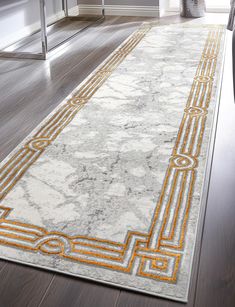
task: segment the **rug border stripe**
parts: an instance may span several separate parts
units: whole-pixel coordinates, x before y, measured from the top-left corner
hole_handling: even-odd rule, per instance
[[[177,281],[177,272],[179,268],[182,255],[180,251],[183,247],[183,240],[181,236],[180,246],[173,246],[178,251],[170,252],[162,249],[163,245],[160,243],[162,237],[158,240],[158,244],[154,249],[151,245],[151,233],[128,232],[125,243],[112,242],[112,244],[120,244],[123,248],[122,253],[122,257],[116,258],[110,255],[104,255],[94,254],[104,260],[101,264],[91,260],[76,258],[79,262],[83,262],[105,267],[124,272],[131,272],[132,267],[136,257],[141,257],[141,263],[138,273],[141,276],[174,283]],[[72,96],[68,99],[66,103],[61,105],[57,108],[59,112],[67,110],[68,106],[72,108],[69,114],[69,118],[62,120],[63,125],[53,134],[48,138],[43,134],[38,133],[36,139],[26,142],[26,148],[35,153],[35,157],[28,167],[44,152],[46,147],[55,139],[62,130],[74,117],[77,113],[89,100],[93,95],[108,78],[110,75],[143,38],[153,25],[144,23],[141,28],[132,35],[115,51],[111,55],[98,69],[79,86],[83,90],[82,95],[73,92]],[[40,239],[39,235],[35,240],[36,246],[24,246],[23,248],[35,251],[41,251],[47,254],[59,255],[65,258],[71,258],[70,256],[65,254],[65,245],[69,243],[72,247],[72,252],[75,250],[73,240],[79,238],[79,236],[74,237],[70,237],[58,232],[48,232],[44,228]],[[157,253],[155,259],[166,261],[166,258],[161,258],[163,255],[170,258],[174,258],[174,273],[169,277],[159,276],[158,274],[152,275],[146,272],[146,263],[153,260],[152,256],[145,254],[145,256],[140,254],[143,243],[147,246],[148,252]],[[185,169],[184,167],[183,171],[192,172],[192,175],[189,198],[189,205],[191,200],[193,185],[195,178],[195,171],[198,165],[195,160],[200,153],[200,148],[196,150],[196,157],[186,155],[185,152],[177,154],[177,149],[174,148],[172,156],[170,160],[169,168],[175,170],[175,184],[177,181],[179,172],[182,171],[182,160],[179,165],[176,164],[175,157],[181,155],[180,159],[186,161],[190,165]],[[211,45],[216,47],[216,57],[209,59],[205,53],[206,47],[201,57],[206,61],[213,62],[211,76],[209,79],[205,79],[208,75],[204,78],[204,73],[195,77],[192,87],[193,89],[196,82],[198,86],[209,84],[209,90],[207,102],[211,99],[211,92],[215,70],[218,53],[220,49],[219,45],[223,34],[224,27],[214,26],[213,28],[221,38],[217,38],[217,43],[210,40]],[[16,182],[12,183],[6,193],[1,194],[3,199],[14,185],[23,175],[18,168],[15,170],[19,172]],[[6,217],[10,214],[11,208],[0,207],[3,212],[4,217],[2,219],[7,223]],[[21,248],[23,247],[17,243],[8,244],[5,239],[1,239],[0,233],[0,243]],[[206,114],[190,114],[185,110],[184,117],[186,113],[191,118],[197,116],[202,116],[206,119]],[[128,261],[124,259],[129,248],[134,248]],[[105,259],[111,260],[120,261],[120,265],[109,264]],[[89,92],[89,82],[95,77],[97,88],[92,84]],[[20,223],[25,228],[26,233],[29,227],[36,227],[38,226]],[[19,239],[19,235],[8,234],[7,236],[15,240]],[[192,110],[196,113],[199,109],[193,102]],[[4,160],[7,166],[12,162],[11,157]],[[61,115],[54,112],[53,117],[49,115],[50,120]],[[187,218],[183,222],[182,229],[185,229],[187,225]],[[107,245],[111,243],[101,238],[101,242],[107,243]],[[200,112],[208,108],[209,104],[207,103],[207,108],[200,108]],[[199,136],[202,144],[203,132]],[[100,240],[96,238],[88,238],[95,241]],[[19,223],[12,221],[8,221],[16,225]],[[105,66],[110,64],[108,71]],[[187,109],[190,107],[189,102],[187,102]],[[161,267],[155,266],[161,272]],[[123,261],[128,264],[123,266]],[[188,216],[189,209],[186,212]],[[190,157],[193,161],[188,160]],[[205,122],[203,128],[205,130]],[[4,170],[4,166],[0,169]],[[168,248],[172,248],[171,244]],[[119,50],[124,49],[124,52]],[[152,225],[151,229],[155,228]],[[156,212],[158,212],[158,205]],[[139,291],[145,292],[140,289]],[[51,124],[51,120],[48,122]],[[84,254],[89,255],[89,253]]]

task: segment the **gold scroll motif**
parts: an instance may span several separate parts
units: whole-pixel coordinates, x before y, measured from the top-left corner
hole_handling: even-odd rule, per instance
[[[88,265],[94,265],[100,267],[127,273],[131,273],[135,269],[137,275],[159,281],[176,283],[183,252],[187,225],[197,172],[198,160],[203,140],[208,110],[211,99],[213,85],[223,28],[218,26],[211,28],[196,72],[180,126],[175,144],[166,173],[159,200],[157,205],[148,234],[132,231],[128,232],[124,243],[115,242],[107,240],[83,236],[70,236],[60,232],[49,232],[45,229],[34,225],[18,222],[8,219],[12,209],[2,206],[0,208],[0,244],[27,251],[38,252],[48,255],[56,255],[62,258]],[[78,112],[90,99],[118,66],[143,38],[151,28],[151,24],[145,24],[124,43],[80,88],[77,93],[58,109],[51,118],[42,125],[32,138],[11,157],[0,170],[0,201],[8,194],[30,166],[34,163],[50,144],[70,122]],[[169,213],[173,210],[173,216]]]

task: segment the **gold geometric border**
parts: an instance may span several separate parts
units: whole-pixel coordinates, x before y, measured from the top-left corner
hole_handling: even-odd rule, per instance
[[[129,273],[135,270],[137,275],[160,281],[176,283],[180,264],[183,253],[186,230],[197,172],[201,148],[205,129],[208,110],[211,99],[218,54],[220,50],[221,39],[224,32],[224,27],[216,26],[210,28],[207,40],[201,57],[184,112],[173,151],[170,158],[159,200],[154,214],[149,232],[143,233],[132,231],[128,232],[124,243],[115,242],[107,240],[83,236],[70,236],[60,232],[49,232],[45,229],[37,226],[18,222],[8,219],[11,209],[3,206],[0,207],[0,244],[34,252],[41,252],[47,255],[54,255],[77,262],[123,272]],[[144,25],[133,35],[79,88],[78,92],[57,110],[50,119],[45,122],[27,143],[20,148],[0,169],[0,200],[4,199],[27,170],[39,157],[51,143],[70,122],[79,111],[90,99],[118,66],[143,38],[153,25],[149,23]],[[159,224],[159,216],[163,216],[162,222]],[[173,218],[169,213],[173,210]]]

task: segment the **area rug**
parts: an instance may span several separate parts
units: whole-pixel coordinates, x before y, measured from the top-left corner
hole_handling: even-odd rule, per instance
[[[181,25],[159,26],[153,23],[146,23],[130,37],[100,66],[1,163],[0,258],[60,272],[179,301],[187,301],[197,230],[202,202],[202,194],[206,173],[209,148],[213,142],[210,138],[214,129],[213,119],[219,100],[219,91],[221,80],[225,31],[223,26]]]

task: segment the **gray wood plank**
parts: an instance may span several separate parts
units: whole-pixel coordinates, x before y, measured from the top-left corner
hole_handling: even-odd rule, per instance
[[[181,303],[177,303],[169,300],[165,300],[160,298],[132,292],[126,291],[122,291],[118,300],[116,307],[175,307],[182,306],[182,304]]]
[[[90,282],[76,278],[66,277],[68,276],[57,275],[48,291],[47,292],[44,299],[40,305],[40,307],[62,307],[66,306],[73,307],[77,306],[86,307],[95,307],[99,306],[106,307],[115,307],[120,291],[121,290],[116,289],[92,282]]]
[[[29,267],[16,264],[12,263],[8,263],[0,272],[0,307],[19,307],[26,306],[33,307],[38,305],[42,299],[44,294],[46,290],[50,284],[53,278],[53,274],[41,270],[33,269]]]
[[[0,273],[2,271],[5,266],[6,266],[7,262],[3,260],[0,260]]]

